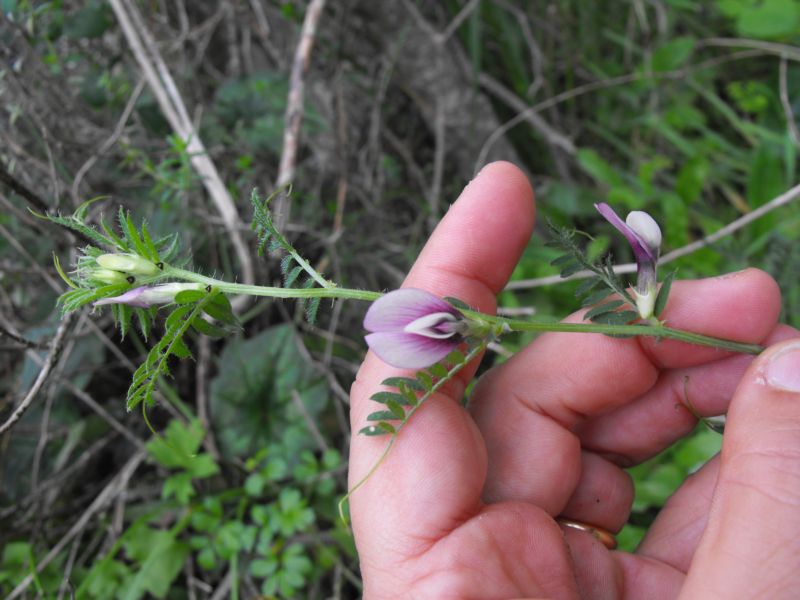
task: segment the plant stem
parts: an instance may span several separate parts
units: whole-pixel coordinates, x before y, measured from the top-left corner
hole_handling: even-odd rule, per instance
[[[713,347],[734,352],[750,354],[759,354],[764,348],[759,345],[732,341],[668,327],[661,325],[642,324],[626,325],[614,325],[571,323],[542,323],[523,321],[511,321],[503,319],[492,318],[491,322],[504,324],[512,331],[567,332],[588,332],[614,335],[637,336],[650,336],[658,338],[672,339],[702,346]]]
[[[287,288],[251,285],[231,283],[204,276],[190,271],[169,266],[165,266],[163,275],[188,281],[209,285],[224,293],[283,298],[337,298],[374,301],[383,295],[378,292],[335,287],[315,288]]]
[[[631,336],[650,336],[658,338],[672,339],[702,346],[706,346],[739,353],[758,354],[764,349],[758,345],[731,341],[654,324],[618,325],[608,325],[588,323],[541,322],[517,321],[466,310],[462,312],[471,318],[488,323],[509,331],[556,332],[576,332]],[[165,265],[163,276],[209,285],[224,293],[283,298],[337,298],[367,301],[374,301],[384,295],[378,292],[335,287],[315,288],[287,288],[251,285],[232,283],[204,276],[194,272]]]

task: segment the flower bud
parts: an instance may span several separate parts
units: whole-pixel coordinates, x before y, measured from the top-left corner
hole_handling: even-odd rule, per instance
[[[95,259],[98,265],[103,268],[132,275],[141,275],[145,276],[158,274],[160,270],[154,263],[142,257],[135,254],[130,254],[118,253],[116,254],[104,254],[99,256]]]
[[[181,292],[186,291],[200,291],[205,287],[201,284],[197,283],[170,283],[154,286],[143,286],[135,288],[118,296],[100,299],[93,304],[97,306],[112,304],[124,304],[140,308],[147,308],[154,305],[168,304],[175,301],[175,297]]]
[[[89,278],[107,284],[117,284],[126,283],[128,280],[124,273],[118,271],[102,268],[89,271]]]

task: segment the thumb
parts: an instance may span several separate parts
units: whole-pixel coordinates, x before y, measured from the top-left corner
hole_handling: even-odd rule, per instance
[[[755,597],[796,598],[800,584],[800,341],[795,339],[770,348],[754,361],[740,383],[730,404],[722,448],[720,469],[706,528],[692,562],[683,592],[686,597],[719,598]]]

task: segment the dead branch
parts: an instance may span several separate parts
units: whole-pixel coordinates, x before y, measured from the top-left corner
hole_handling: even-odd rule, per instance
[[[22,417],[31,405],[56,365],[60,355],[65,340],[71,328],[76,313],[70,313],[64,316],[50,345],[50,349],[43,365],[33,384],[25,396],[10,416],[0,427],[0,436],[11,429]]]
[[[126,488],[131,477],[146,456],[146,451],[138,449],[128,460],[117,475],[111,480],[69,530],[59,541],[36,565],[35,570],[37,574],[50,564],[71,541],[77,535],[84,530],[92,518]],[[34,574],[29,574],[14,589],[6,600],[12,600],[21,596],[34,580]]]
[[[304,109],[304,78],[309,65],[319,21],[327,0],[312,0],[307,9],[292,66],[284,125],[283,148],[275,185],[275,189],[280,190],[274,205],[276,227],[281,230],[288,221],[290,212],[290,199],[286,188],[294,179],[300,131]]]
[[[187,143],[187,151],[192,165],[200,176],[205,187],[223,221],[224,225],[234,247],[242,269],[242,279],[244,283],[254,283],[254,274],[251,256],[239,230],[240,219],[234,203],[189,116],[186,107],[174,81],[137,9],[130,0],[109,0],[126,38],[162,111],[176,134]]]

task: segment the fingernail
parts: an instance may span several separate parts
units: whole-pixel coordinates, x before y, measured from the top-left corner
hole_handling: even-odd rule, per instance
[[[769,361],[765,368],[764,375],[767,384],[775,388],[791,392],[800,393],[800,343],[795,342],[781,350],[769,359]]]

